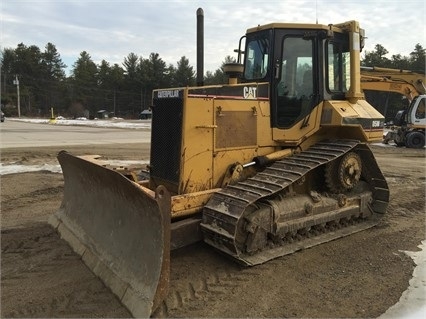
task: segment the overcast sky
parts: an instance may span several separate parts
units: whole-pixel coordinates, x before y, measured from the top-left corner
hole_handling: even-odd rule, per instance
[[[237,47],[239,38],[245,33],[246,29],[257,25],[273,22],[294,22],[327,24],[343,22],[349,20],[358,20],[366,32],[367,39],[365,50],[372,51],[377,43],[389,50],[389,59],[393,53],[409,56],[418,42],[425,48],[425,0],[277,0],[273,1],[241,0],[169,0],[165,1],[143,0],[0,0],[1,16],[1,48],[15,48],[19,43],[38,46],[42,52],[49,41],[55,45],[63,61],[70,69],[82,51],[87,51],[97,65],[103,59],[111,64],[117,63],[121,66],[126,56],[132,52],[146,59],[152,51],[158,53],[166,63],[176,65],[181,56],[186,56],[192,66],[196,69],[196,10],[200,7],[204,9],[205,45],[205,71],[214,71],[219,67],[227,55],[235,56],[233,50]]]

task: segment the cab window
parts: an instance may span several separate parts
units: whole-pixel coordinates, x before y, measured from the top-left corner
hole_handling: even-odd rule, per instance
[[[348,46],[343,42],[334,42],[329,41],[327,47],[327,62],[326,75],[327,79],[326,83],[328,92],[336,94],[343,94],[348,91],[350,84],[350,55]]]
[[[248,40],[246,48],[245,57],[245,65],[244,78],[247,80],[259,80],[265,78],[268,72],[269,63],[269,59],[270,43],[268,34],[263,33],[263,37],[261,34],[253,39]]]
[[[424,119],[425,117],[425,102],[426,98],[421,98],[419,101],[419,102],[415,115],[416,119]]]
[[[285,37],[282,45],[281,74],[276,88],[277,94],[277,123],[279,127],[289,127],[293,125],[299,120],[308,114],[314,92],[313,63],[313,40],[300,37]]]

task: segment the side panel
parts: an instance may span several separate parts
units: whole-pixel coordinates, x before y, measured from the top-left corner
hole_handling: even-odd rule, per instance
[[[213,154],[213,138],[214,132],[213,119],[214,115],[213,106],[213,98],[205,98],[187,97],[186,99],[183,122],[182,149],[180,165],[181,178],[179,188],[179,194],[186,194],[211,189],[213,186],[213,172],[212,168]]]
[[[318,131],[320,126],[319,124],[322,111],[323,103],[313,109],[311,113],[297,123],[291,127],[287,129],[273,128],[273,136],[274,140],[284,145],[293,146],[298,145],[306,139],[314,134]]]
[[[215,86],[199,88],[189,88],[185,106],[183,142],[182,150],[181,183],[181,194],[185,194],[220,187],[224,176],[230,166],[236,163],[244,164],[251,161],[255,156],[268,154],[273,152],[280,146],[272,140],[272,133],[270,122],[269,87],[268,83],[247,83],[234,85]]]
[[[249,107],[245,110],[231,110],[234,108],[230,106],[229,110],[221,110],[216,113],[216,123],[217,127],[216,142],[216,148],[236,148],[253,146],[257,145],[257,117],[252,109]],[[226,101],[216,101],[220,104],[224,104]],[[222,106],[218,106],[218,108],[222,108]]]
[[[377,140],[382,140],[383,136],[384,117],[373,107],[364,100],[359,100],[355,103],[351,103],[348,101],[325,101],[321,122],[321,126],[325,129],[339,126],[340,130],[339,138],[352,138],[357,139],[363,142],[369,142]]]
[[[269,101],[260,99],[251,99],[238,98],[234,99],[216,99],[214,103],[215,109],[215,123],[217,127],[215,137],[215,149],[213,162],[214,172],[214,180],[217,182],[216,187],[220,187],[224,173],[228,170],[230,166],[236,163],[245,164],[252,161],[254,157],[271,153],[275,151],[279,146],[272,139],[272,131],[270,124]]]
[[[243,164],[251,161],[256,154],[257,144],[257,135],[258,127],[257,120],[257,115],[253,108],[253,106],[256,110],[257,100],[249,100],[237,99],[233,100],[223,99],[215,100],[215,123],[217,126],[215,137],[215,155],[213,163],[216,183],[219,188],[224,174],[232,164],[237,163]]]

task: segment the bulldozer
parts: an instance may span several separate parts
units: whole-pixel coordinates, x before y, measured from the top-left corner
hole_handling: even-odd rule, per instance
[[[382,139],[384,117],[365,101],[360,85],[360,53],[364,45],[364,31],[355,20],[342,23],[326,25],[317,24],[273,23],[250,28],[240,40],[236,62],[225,66],[229,84],[203,86],[203,67],[197,64],[197,86],[153,90],[152,99],[152,125],[150,161],[145,178],[111,169],[100,164],[99,159],[77,156],[62,150],[58,155],[64,178],[64,197],[60,208],[50,219],[50,223],[82,258],[85,263],[117,296],[135,317],[149,317],[167,296],[170,278],[170,251],[203,240],[215,250],[243,265],[254,266],[282,256],[367,229],[377,224],[386,211],[389,200],[389,188],[368,144]],[[203,12],[201,8],[197,10],[197,52],[203,54]]]
[[[408,107],[397,112],[395,117],[382,141],[386,144],[390,141],[394,141],[396,146],[405,146],[411,148],[423,148],[425,144],[426,120],[425,115],[426,97],[425,74],[414,72],[409,70],[375,67],[361,67],[361,88],[364,90],[388,92],[394,92],[403,95],[409,103]]]

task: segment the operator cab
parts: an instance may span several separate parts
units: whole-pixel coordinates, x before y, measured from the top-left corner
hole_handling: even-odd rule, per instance
[[[333,32],[330,26],[294,24],[271,24],[247,30],[245,40],[243,82],[270,82],[271,120],[272,128],[288,129],[296,125],[303,127],[308,125],[309,117],[314,109],[320,105],[323,100],[345,100],[347,92],[350,86],[350,56],[349,33]]]

